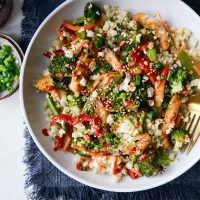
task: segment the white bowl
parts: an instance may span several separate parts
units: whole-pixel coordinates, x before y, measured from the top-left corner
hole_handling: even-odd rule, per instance
[[[21,69],[22,61],[23,63],[23,58],[24,56],[22,51],[18,44],[10,37],[7,35],[1,32],[0,33],[0,46],[3,45],[9,45],[11,48],[11,52],[15,59],[18,61],[20,69]],[[19,80],[15,81],[14,81],[12,85],[13,89],[13,91],[11,92],[5,91],[7,90],[0,92],[0,100],[7,98],[13,94],[18,88],[19,84]]]
[[[80,182],[93,187],[109,191],[126,192],[140,191],[156,187],[166,183],[174,179],[182,174],[194,165],[200,158],[200,139],[196,144],[189,155],[187,156],[183,154],[179,156],[179,161],[175,162],[168,167],[163,174],[150,178],[140,178],[133,180],[128,177],[123,178],[121,182],[116,184],[109,175],[98,175],[92,172],[84,172],[76,170],[74,159],[74,155],[60,151],[55,153],[53,150],[52,142],[48,137],[44,137],[41,133],[41,130],[46,127],[44,109],[44,95],[36,93],[36,91],[33,87],[33,81],[42,74],[44,69],[48,66],[48,59],[42,56],[42,55],[48,48],[56,37],[56,33],[53,28],[60,25],[63,19],[72,20],[82,15],[84,7],[88,0],[69,0],[65,2],[52,12],[40,26],[34,35],[30,43],[26,52],[21,72],[21,76],[20,95],[22,108],[26,123],[34,141],[45,156],[60,170],[67,175]],[[194,11],[181,1],[177,0],[169,0],[171,1],[162,0],[97,0],[96,3],[101,6],[108,4],[118,6],[123,10],[128,10],[133,13],[140,12],[146,12],[150,14],[154,14],[158,12],[164,17],[171,26],[185,27],[191,30],[196,38],[200,39],[200,18]]]

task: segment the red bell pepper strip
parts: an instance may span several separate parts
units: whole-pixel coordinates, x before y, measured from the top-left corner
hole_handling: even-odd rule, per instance
[[[131,179],[136,179],[137,177],[137,175],[130,169],[128,169],[128,175],[129,175]]]
[[[63,23],[60,28],[60,32],[63,33],[61,32],[65,32],[69,33],[69,37],[72,41],[76,40],[77,37],[76,36],[75,32],[72,30],[71,30],[64,25],[66,24]]]
[[[99,136],[101,133],[101,128],[100,121],[96,118],[83,114],[80,114],[78,118],[78,123],[81,123],[85,121],[88,121],[93,123],[93,130],[96,136]]]
[[[171,69],[167,66],[165,66],[162,68],[161,75],[163,78],[167,77],[168,74],[170,70]]]
[[[156,82],[156,78],[158,74],[157,69],[156,71],[153,67],[153,64],[151,67],[150,62],[146,57],[145,59],[144,55],[143,57],[140,51],[136,49],[133,49],[130,55],[131,57],[141,68],[148,76],[153,84],[154,83]]]
[[[59,121],[63,121],[67,124],[70,125],[74,125],[78,123],[83,123],[81,122],[87,121],[92,122],[93,126],[93,130],[96,136],[99,136],[101,133],[101,128],[100,121],[96,118],[83,114],[82,114],[77,117],[73,117],[69,115],[64,114],[60,114],[52,118],[51,122],[50,123],[51,126],[55,124],[55,123]]]
[[[50,120],[50,124],[51,126],[55,125],[58,121],[63,121],[67,124],[70,125],[74,125],[78,122],[78,118],[77,117],[73,117],[69,115],[63,114],[58,114],[57,116],[53,117],[51,121]]]

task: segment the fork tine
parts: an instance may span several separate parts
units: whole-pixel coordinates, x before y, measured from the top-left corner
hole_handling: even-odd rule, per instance
[[[200,120],[200,116],[199,116],[194,128],[191,134],[191,141],[187,150],[187,153],[186,154],[188,155],[192,149],[198,138],[200,134],[200,131],[196,137],[195,136],[195,132]]]
[[[185,130],[185,128],[188,123],[189,122],[184,122],[183,119],[181,119],[179,125],[178,123],[177,127],[184,128]],[[190,114],[192,113],[190,113],[186,116],[190,119]]]
[[[186,127],[189,122],[183,122],[182,126],[180,126],[184,129],[186,129]],[[190,119],[191,112],[190,114],[190,111],[187,117]]]
[[[196,115],[195,113],[190,124],[187,130],[189,132],[192,126],[196,116]]]

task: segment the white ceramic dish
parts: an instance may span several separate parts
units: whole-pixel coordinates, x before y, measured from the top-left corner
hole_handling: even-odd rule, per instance
[[[24,55],[21,49],[17,43],[11,38],[7,35],[0,32],[0,46],[3,45],[9,45],[11,48],[11,52],[14,57],[16,61],[18,61],[19,66],[21,67],[23,60]],[[16,91],[19,85],[19,80],[16,81],[15,80],[12,86],[13,87],[13,91],[10,93],[7,91],[0,92],[0,100],[1,100],[10,96]]]
[[[88,0],[68,0],[61,5],[48,16],[38,29],[32,39],[26,52],[21,72],[21,76],[20,95],[22,108],[26,123],[35,142],[39,148],[48,159],[59,169],[64,173],[80,182],[93,187],[109,191],[126,192],[140,191],[156,187],[166,183],[181,175],[195,164],[200,158],[199,139],[188,157],[184,154],[179,156],[179,160],[170,165],[163,174],[152,178],[141,178],[133,180],[128,177],[122,179],[122,180],[119,184],[114,183],[111,177],[107,175],[98,175],[91,172],[83,172],[76,170],[74,159],[74,155],[60,151],[55,153],[53,150],[52,142],[48,137],[44,137],[41,133],[41,129],[45,127],[45,116],[43,111],[44,107],[44,98],[43,94],[38,94],[32,86],[35,79],[41,74],[48,64],[48,59],[42,56],[42,53],[47,50],[53,39],[57,38],[53,27],[56,25],[59,26],[63,19],[74,19],[82,15],[84,6]],[[168,1],[164,0],[123,0],[123,4],[121,0],[96,0],[95,2],[101,6],[108,4],[118,6],[123,10],[128,10],[133,13],[140,12],[146,12],[150,14],[154,14],[160,12],[170,25],[181,27],[185,27],[191,30],[196,38],[200,39],[200,18],[195,12],[180,0],[172,0]]]

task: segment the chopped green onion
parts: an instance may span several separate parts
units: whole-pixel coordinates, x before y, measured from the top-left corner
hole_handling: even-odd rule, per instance
[[[1,46],[0,47],[0,92],[4,91],[2,90],[7,90],[8,92],[12,92],[13,90],[12,86],[13,82],[18,80],[19,76],[19,68],[16,64],[14,58],[11,53],[11,47],[7,45],[3,45]]]
[[[159,75],[155,78],[159,81],[161,80],[161,76]]]
[[[137,86],[141,84],[141,76],[139,75],[135,75],[135,83]]]
[[[148,119],[150,119],[152,122],[154,114],[153,111],[150,111],[147,115]]]
[[[156,108],[154,108],[154,109],[149,112],[148,111],[147,118],[151,120],[151,121],[155,119],[155,118],[159,113],[158,109]]]
[[[119,95],[119,99],[123,99],[122,100],[126,99],[127,94],[126,93],[122,93]]]
[[[86,31],[80,31],[82,32],[78,32],[76,33],[77,37],[83,40],[86,38]]]
[[[172,78],[173,72],[174,71],[170,71],[167,76],[167,81],[168,81]]]
[[[94,65],[89,69],[94,73],[98,68],[98,65],[96,64]]]
[[[84,23],[85,17],[83,16],[79,18],[72,21],[72,24],[75,25],[79,25]]]
[[[151,48],[153,49],[147,49],[147,55],[150,60],[154,62],[157,60],[157,52],[155,47]]]
[[[163,67],[163,63],[162,62],[158,62],[154,64],[154,67],[157,69],[161,69]]]
[[[87,89],[90,89],[92,87],[93,81],[91,80],[90,79],[87,85]]]
[[[109,137],[105,137],[106,142],[107,144],[111,144],[111,141]]]
[[[57,109],[55,104],[51,97],[48,95],[46,96],[47,100],[47,104],[49,108],[54,116],[58,115],[59,113],[58,109]]]
[[[126,65],[127,63],[127,61],[125,60],[120,59],[120,63]]]

